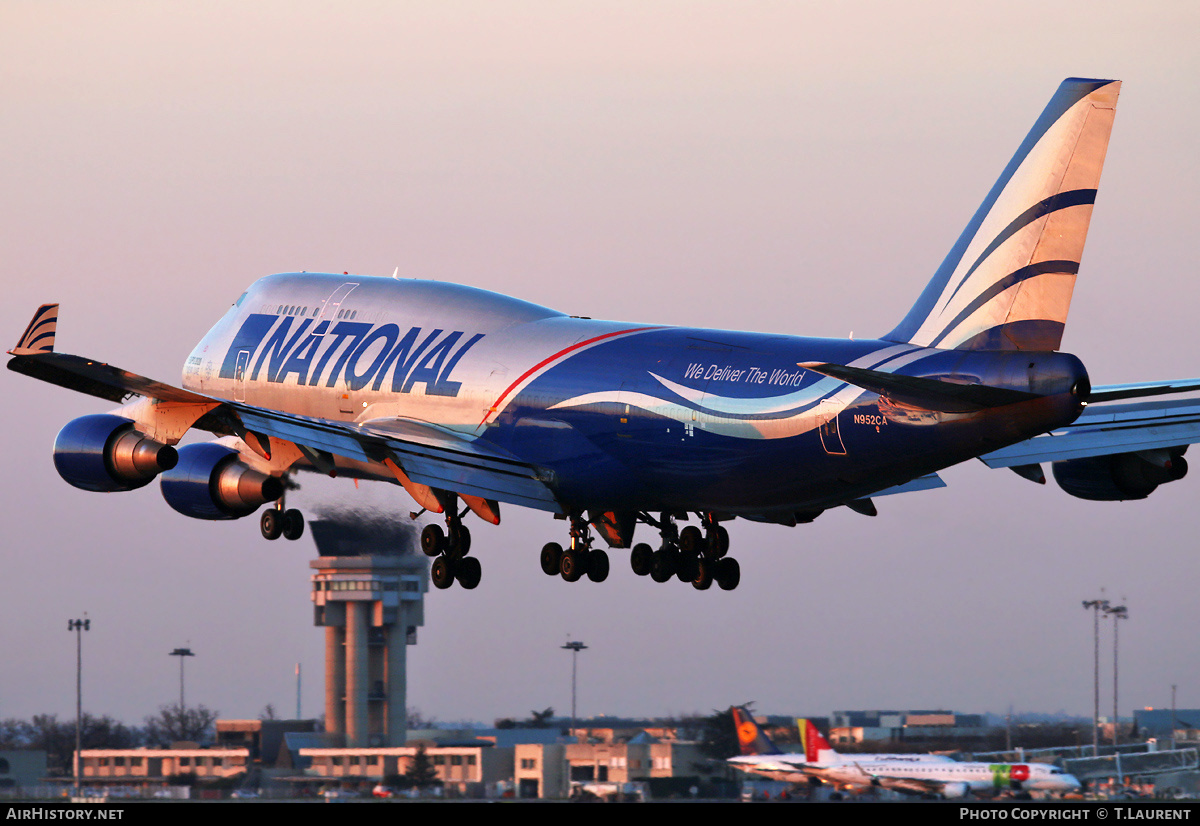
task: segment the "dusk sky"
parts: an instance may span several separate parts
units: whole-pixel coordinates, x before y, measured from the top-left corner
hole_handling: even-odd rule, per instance
[[[773,2],[71,2],[0,0],[0,263],[4,270],[0,333],[13,346],[39,303],[61,302],[56,348],[176,384],[193,345],[253,280],[274,272],[302,270],[416,277],[471,284],[589,317],[818,336],[878,337],[901,319],[1064,77],[1121,78],[1124,87],[1062,348],[1082,358],[1095,384],[1200,376],[1196,234],[1200,219],[1200,7],[1195,2],[835,3]],[[1091,504],[973,461],[944,473],[947,489],[878,499],[876,519],[838,508],[799,528],[730,523],[743,582],[733,593],[637,578],[618,551],[607,583],[567,583],[540,573],[539,547],[566,538],[565,522],[507,506],[500,527],[470,522],[484,577],[478,590],[430,591],[418,645],[409,649],[409,705],[438,720],[482,720],[571,707],[568,635],[590,646],[580,657],[579,714],[660,715],[709,711],[753,700],[761,713],[819,715],[850,708],[946,708],[969,712],[1092,711],[1092,624],[1080,601],[1105,595],[1130,608],[1121,632],[1121,710],[1154,705],[1200,708],[1199,470],[1140,502]],[[295,711],[294,664],[304,664],[303,715],[323,713],[323,631],[313,627],[308,578],[313,541],[266,543],[254,517],[225,523],[189,520],[168,508],[156,483],[132,493],[94,494],[68,487],[52,467],[53,437],[68,420],[113,406],[5,371],[3,599],[0,608],[0,718],[74,714],[74,642],[66,621],[87,612],[84,710],[134,723],[178,697],[178,664],[167,652],[188,645],[187,698],[231,717],[255,717],[268,702],[287,717]],[[314,517],[324,504],[408,513],[416,507],[398,486],[304,477],[290,503]],[[1111,712],[1111,622],[1103,626],[1103,710]]]

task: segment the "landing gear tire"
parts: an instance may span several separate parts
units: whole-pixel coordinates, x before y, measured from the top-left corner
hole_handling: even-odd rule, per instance
[[[736,559],[726,557],[717,563],[716,569],[714,577],[722,590],[734,590],[740,582],[740,566]]]
[[[630,560],[631,566],[634,573],[639,576],[645,576],[651,573],[651,567],[654,552],[650,545],[643,543],[638,543],[632,550]]]
[[[725,557],[729,549],[729,535],[727,529],[719,525],[710,529],[706,537],[706,553],[711,559],[716,560]]]
[[[434,561],[431,570],[431,578],[435,586],[439,589],[447,589],[453,584],[455,576],[455,567],[452,561],[444,555],[440,555]]]
[[[609,558],[606,552],[602,550],[593,550],[588,554],[587,571],[587,576],[591,581],[599,583],[605,581],[609,573],[610,567],[610,563]]]
[[[282,533],[285,538],[292,541],[300,539],[303,535],[305,528],[305,524],[302,513],[296,509],[288,509],[282,513],[283,520]]]
[[[691,556],[700,552],[704,543],[704,537],[699,528],[693,525],[685,527],[679,534],[679,548],[686,555]]]
[[[542,571],[549,576],[555,576],[561,574],[561,561],[563,553],[562,547],[557,543],[550,542],[544,545],[541,552],[540,561]]]
[[[569,582],[577,582],[587,571],[587,553],[586,549],[569,548],[563,552],[560,562],[560,570],[562,578]]]
[[[698,568],[699,560],[698,556],[686,554],[681,551],[680,555],[677,559],[676,570],[676,576],[682,582],[690,582],[694,580],[698,574]]]
[[[464,557],[454,565],[454,577],[464,589],[471,590],[478,586],[481,579],[481,565],[478,559],[474,557]]]
[[[468,555],[471,547],[471,535],[469,529],[465,526],[460,524],[452,529],[447,541],[448,545],[447,553],[456,559],[462,558]]]
[[[676,570],[675,557],[671,551],[663,549],[654,552],[652,557],[650,575],[652,579],[656,582],[662,583],[667,581],[674,575]]]
[[[263,537],[269,540],[276,540],[282,535],[284,527],[282,515],[282,512],[275,508],[269,508],[262,513],[260,520],[260,529]]]
[[[691,581],[693,587],[697,590],[706,590],[710,588],[713,582],[713,562],[706,559],[699,559],[696,564],[696,574]]]
[[[446,547],[446,541],[444,532],[441,527],[435,524],[426,525],[422,531],[420,541],[422,550],[427,556],[435,557],[442,553]]]

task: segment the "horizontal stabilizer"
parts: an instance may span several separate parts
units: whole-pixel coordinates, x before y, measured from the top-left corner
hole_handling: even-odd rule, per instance
[[[817,373],[841,380],[886,397],[895,402],[937,412],[960,413],[1004,406],[1037,398],[1036,394],[1004,388],[996,388],[983,385],[961,384],[936,379],[916,377],[833,364],[811,362],[798,365]]]
[[[1133,398],[1191,392],[1200,390],[1200,378],[1189,379],[1101,386],[1093,388],[1088,396],[1088,403],[1098,403]]]
[[[1059,430],[1024,441],[981,456],[980,460],[992,468],[1013,467],[1038,463],[1064,461],[1129,452],[1168,448],[1200,442],[1200,400],[1177,399],[1116,405],[1089,405],[1075,422]]]
[[[873,493],[873,497],[928,490],[946,487],[946,484],[935,472],[912,480],[906,483],[889,488]]]

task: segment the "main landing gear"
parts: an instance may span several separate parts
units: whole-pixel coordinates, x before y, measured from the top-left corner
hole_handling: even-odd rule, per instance
[[[607,578],[610,568],[608,555],[604,550],[591,548],[592,540],[589,524],[579,516],[571,516],[570,547],[564,550],[558,543],[546,543],[541,552],[541,569],[549,576],[561,575],[564,580],[571,582],[577,581],[585,576],[593,582],[602,582]]]
[[[656,582],[666,582],[673,576],[684,582],[689,582],[698,590],[707,590],[715,581],[722,590],[734,590],[740,582],[740,566],[736,559],[726,556],[730,545],[728,531],[709,515],[703,515],[705,530],[689,525],[679,532],[672,514],[663,513],[660,520],[655,520],[647,514],[642,514],[641,520],[659,529],[663,542],[657,551],[644,542],[635,545],[631,553],[631,566],[635,574],[642,576],[648,575]]]
[[[436,588],[447,589],[456,581],[467,590],[477,587],[481,579],[481,565],[477,558],[468,556],[471,545],[471,535],[469,529],[461,523],[462,518],[470,509],[465,509],[459,514],[453,506],[446,509],[446,530],[435,524],[426,525],[421,534],[421,547],[426,555],[435,558],[431,570],[431,578]]]
[[[630,559],[634,573],[640,576],[648,575],[657,582],[666,582],[674,576],[700,590],[707,590],[715,581],[722,590],[733,590],[740,583],[740,566],[736,560],[726,556],[729,546],[729,532],[708,514],[702,516],[705,529],[689,525],[679,532],[672,514],[664,513],[659,521],[642,512],[638,520],[659,529],[662,539],[662,546],[656,552],[649,544],[639,543],[633,547]],[[556,542],[547,543],[542,549],[540,559],[542,571],[549,576],[560,576],[571,583],[585,577],[595,582],[603,582],[609,574],[609,558],[605,551],[592,548],[592,538],[588,522],[577,514],[571,517],[571,546],[565,550]]]
[[[304,519],[301,512],[297,509],[286,509],[284,499],[280,498],[274,506],[264,510],[260,518],[260,529],[263,536],[269,540],[275,540],[282,536],[289,540],[296,540],[302,537],[305,527]]]

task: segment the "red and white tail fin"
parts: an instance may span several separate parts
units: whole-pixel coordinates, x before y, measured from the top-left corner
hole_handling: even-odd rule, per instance
[[[805,757],[808,762],[829,762],[837,759],[838,755],[818,729],[810,720],[798,717],[797,721],[801,742],[804,748]]]

